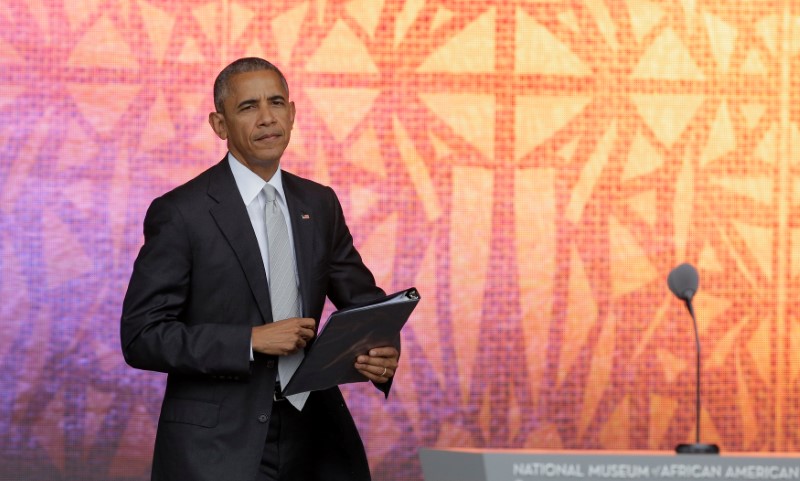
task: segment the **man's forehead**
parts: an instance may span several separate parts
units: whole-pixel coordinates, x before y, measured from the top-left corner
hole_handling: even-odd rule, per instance
[[[247,97],[256,96],[260,97],[264,96],[269,97],[281,96],[285,98],[289,97],[277,73],[270,70],[261,70],[257,71],[239,73],[230,77],[229,82],[230,97]]]

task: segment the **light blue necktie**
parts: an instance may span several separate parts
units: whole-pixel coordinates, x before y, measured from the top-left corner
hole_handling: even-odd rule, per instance
[[[269,285],[273,322],[301,316],[300,299],[297,284],[294,256],[291,247],[285,219],[276,199],[277,191],[268,183],[264,188],[266,200],[265,214],[269,260]],[[296,353],[278,358],[279,379],[282,387],[286,386],[302,360],[305,352],[301,349]],[[286,396],[290,403],[301,411],[309,394],[309,392]]]

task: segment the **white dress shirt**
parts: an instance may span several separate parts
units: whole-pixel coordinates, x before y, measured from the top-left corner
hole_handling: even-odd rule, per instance
[[[269,256],[265,217],[265,196],[261,195],[266,182],[237,159],[229,152],[227,158],[240,194],[245,205],[254,231],[257,239],[267,278],[269,281]],[[292,253],[295,256],[292,226],[282,184],[282,177],[280,167],[268,182],[277,190],[276,199],[286,222]],[[250,352],[250,361],[254,360],[251,343]],[[297,272],[295,276],[297,282]]]

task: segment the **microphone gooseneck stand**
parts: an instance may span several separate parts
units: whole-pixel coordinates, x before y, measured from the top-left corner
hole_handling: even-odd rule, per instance
[[[686,297],[685,302],[692,318],[694,329],[696,349],[696,443],[683,443],[678,445],[675,450],[679,454],[719,454],[719,447],[715,444],[700,443],[701,421],[701,385],[700,381],[701,371],[701,346],[699,338],[699,332],[696,319],[691,301],[691,297]]]
[[[701,346],[699,336],[699,331],[693,307],[691,301],[698,288],[699,282],[698,273],[692,265],[685,263],[673,268],[668,277],[668,286],[675,296],[684,301],[692,318],[695,336],[696,352],[696,443],[681,443],[675,449],[678,454],[719,454],[719,447],[715,444],[700,443],[701,421]]]

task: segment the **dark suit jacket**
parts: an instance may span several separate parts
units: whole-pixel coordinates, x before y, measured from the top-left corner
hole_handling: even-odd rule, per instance
[[[169,373],[156,438],[152,479],[175,481],[253,481],[261,460],[270,415],[277,367],[277,358],[256,353],[254,363],[249,360],[251,327],[272,321],[268,285],[255,234],[226,158],[194,179],[153,201],[146,215],[144,226],[145,242],[138,255],[123,306],[120,341],[126,362],[133,367]],[[354,247],[339,201],[332,189],[284,172],[283,185],[291,218],[304,316],[320,320],[326,296],[339,308],[371,300],[384,294]],[[318,429],[319,443],[309,448],[308,459],[326,471],[321,479],[370,479],[362,442],[338,388],[312,393],[306,408]],[[388,395],[389,384],[379,386]]]

